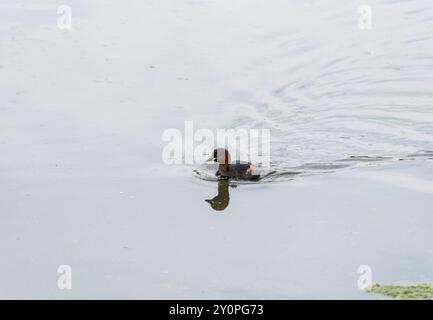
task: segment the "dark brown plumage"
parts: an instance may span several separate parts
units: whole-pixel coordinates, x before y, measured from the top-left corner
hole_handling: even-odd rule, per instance
[[[257,180],[261,177],[258,175],[252,174],[254,167],[251,163],[247,163],[239,161],[236,161],[232,163],[230,161],[231,157],[227,149],[221,148],[216,148],[213,153],[213,161],[219,163],[219,168],[215,175],[220,177],[220,179],[230,179],[232,178],[242,180]]]

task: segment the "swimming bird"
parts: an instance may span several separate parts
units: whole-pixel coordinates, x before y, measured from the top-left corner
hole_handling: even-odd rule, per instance
[[[213,156],[209,159],[218,163],[219,165],[218,170],[215,175],[222,179],[229,179],[234,178],[240,180],[256,180],[260,179],[260,175],[254,174],[253,173],[254,166],[251,163],[238,161],[231,163],[231,159],[230,154],[228,150],[223,148],[218,148],[213,151]]]

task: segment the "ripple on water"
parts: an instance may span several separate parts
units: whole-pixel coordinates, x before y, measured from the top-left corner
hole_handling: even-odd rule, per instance
[[[268,55],[254,56],[248,67],[248,76],[254,78],[271,73],[262,87],[252,86],[249,101],[233,100],[233,105],[242,104],[242,114],[234,115],[229,123],[235,127],[271,129],[271,159],[274,164],[270,171],[283,172],[298,170],[305,172],[327,172],[355,166],[384,163],[398,159],[432,158],[433,154],[419,151],[433,148],[433,33],[433,8],[427,0],[414,2],[381,0],[376,5],[393,14],[383,17],[381,28],[373,26],[374,30],[368,31],[357,30],[352,21],[353,5],[339,3],[337,5],[314,4],[314,16],[323,23],[312,24],[300,22],[296,30],[274,30],[260,36],[267,41],[254,42],[260,54],[267,51]]]

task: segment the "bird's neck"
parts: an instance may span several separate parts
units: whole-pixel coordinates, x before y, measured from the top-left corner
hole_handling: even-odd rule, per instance
[[[219,171],[222,172],[229,172],[230,168],[230,164],[219,164]]]

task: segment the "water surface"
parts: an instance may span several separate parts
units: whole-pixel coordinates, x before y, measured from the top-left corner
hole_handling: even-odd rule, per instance
[[[382,283],[429,281],[433,279],[432,243],[433,73],[433,6],[429,0],[407,1],[378,0],[372,3],[373,29],[358,30],[358,1],[271,1],[128,1],[127,5],[114,0],[73,1],[73,31],[58,30],[55,0],[4,1],[0,5],[0,251],[3,257],[0,267],[0,297],[10,298],[370,298],[357,288],[358,265],[371,265],[375,281]],[[224,185],[195,178],[193,170],[198,168],[214,180],[213,169],[199,166],[166,166],[161,160],[161,134],[170,127],[183,130],[185,120],[193,120],[196,128],[271,128],[271,175],[260,184]],[[73,291],[57,290],[58,265],[71,265],[74,277]]]

